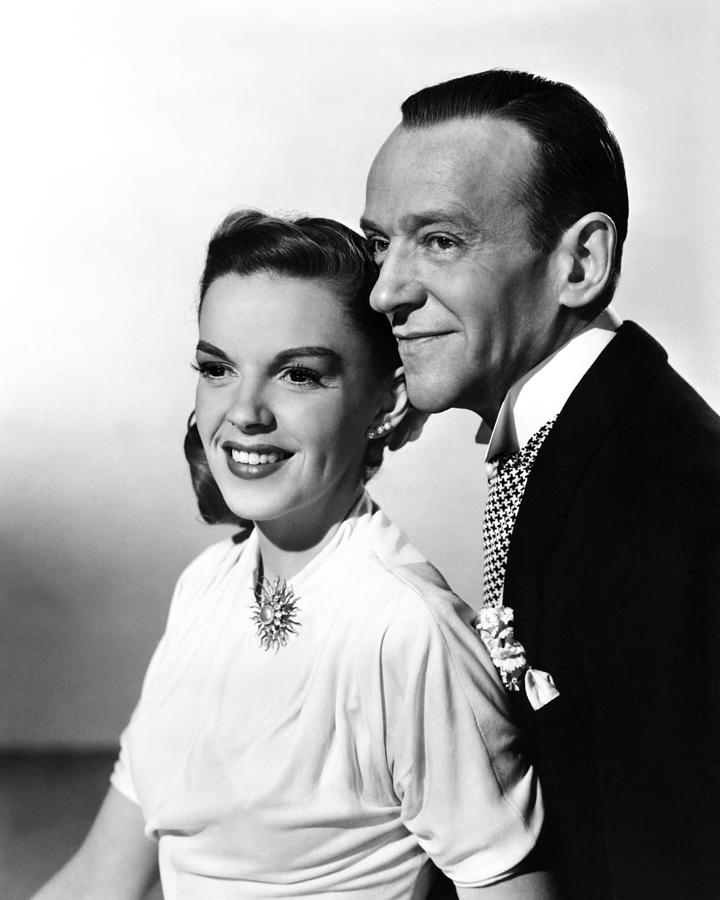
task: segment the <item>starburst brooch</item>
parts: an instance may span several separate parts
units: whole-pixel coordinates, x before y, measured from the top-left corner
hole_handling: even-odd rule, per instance
[[[297,599],[292,588],[285,580],[278,577],[271,581],[262,577],[254,590],[255,599],[252,608],[252,619],[255,624],[262,649],[277,651],[288,643],[290,635],[296,634],[300,624],[295,617],[298,612]]]

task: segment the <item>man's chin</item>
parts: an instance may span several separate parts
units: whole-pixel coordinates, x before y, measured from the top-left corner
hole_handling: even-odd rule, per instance
[[[444,392],[439,390],[437,385],[423,383],[421,379],[413,379],[406,374],[406,381],[408,398],[413,407],[421,412],[430,413],[437,413],[445,411],[454,406],[453,398],[446,396]]]
[[[437,374],[430,376],[426,373],[405,369],[405,376],[408,398],[413,407],[421,412],[430,414],[443,412],[450,409],[466,409],[480,414],[477,400],[480,393],[476,384],[472,382],[465,382],[459,383],[450,377],[443,378]]]

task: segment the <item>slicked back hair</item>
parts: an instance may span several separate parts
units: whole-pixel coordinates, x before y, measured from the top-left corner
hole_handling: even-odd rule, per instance
[[[620,271],[623,245],[627,233],[628,199],[624,164],[620,148],[603,115],[581,94],[571,86],[519,71],[496,69],[458,78],[420,90],[402,103],[402,125],[408,129],[426,128],[459,119],[488,117],[518,123],[534,138],[536,149],[529,181],[519,186],[518,199],[527,209],[531,242],[540,252],[549,253],[556,247],[563,232],[586,213],[600,211],[611,217],[617,229],[617,241],[611,277],[602,299],[604,305],[610,302]]]
[[[370,308],[369,297],[377,277],[377,268],[363,238],[339,222],[330,219],[306,217],[287,219],[271,216],[257,210],[244,209],[232,213],[224,219],[209,243],[204,270],[200,282],[199,315],[209,286],[225,275],[249,276],[258,274],[320,280],[332,286],[347,317],[348,325],[366,336],[378,379],[391,375],[400,364],[396,342],[386,317]],[[228,508],[211,473],[193,414],[189,419],[184,447],[201,516],[207,523],[228,523],[240,525],[243,530],[238,536],[242,540],[252,527],[252,523],[241,519]],[[364,477],[367,481],[381,465],[385,443],[381,438],[367,442]]]

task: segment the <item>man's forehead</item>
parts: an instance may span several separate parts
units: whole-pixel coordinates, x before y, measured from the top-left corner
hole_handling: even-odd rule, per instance
[[[370,176],[381,174],[392,168],[403,168],[403,160],[411,161],[413,165],[405,166],[408,175],[431,168],[449,171],[457,167],[484,166],[494,162],[499,170],[531,163],[536,146],[534,139],[523,126],[513,121],[490,116],[455,119],[429,126],[408,128],[401,124],[396,127],[382,146],[373,163]]]
[[[517,199],[519,182],[524,183],[529,175],[535,149],[534,140],[524,128],[516,123],[496,118],[485,117],[452,120],[441,124],[418,128],[397,127],[382,147],[373,164],[368,180],[366,217],[372,218],[375,209],[390,202],[395,206],[400,203],[404,212],[419,212],[436,207],[468,213],[487,202],[510,202]]]

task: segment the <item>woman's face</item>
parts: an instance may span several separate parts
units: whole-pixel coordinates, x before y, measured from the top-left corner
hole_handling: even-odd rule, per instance
[[[368,340],[349,319],[335,288],[328,281],[261,274],[246,276],[226,275],[213,282],[205,294],[200,317],[197,356],[199,375],[196,398],[197,425],[212,473],[229,508],[237,515],[276,529],[282,535],[320,539],[331,525],[343,518],[359,492],[367,443],[366,430],[373,424],[387,399],[387,387],[374,371]]]

